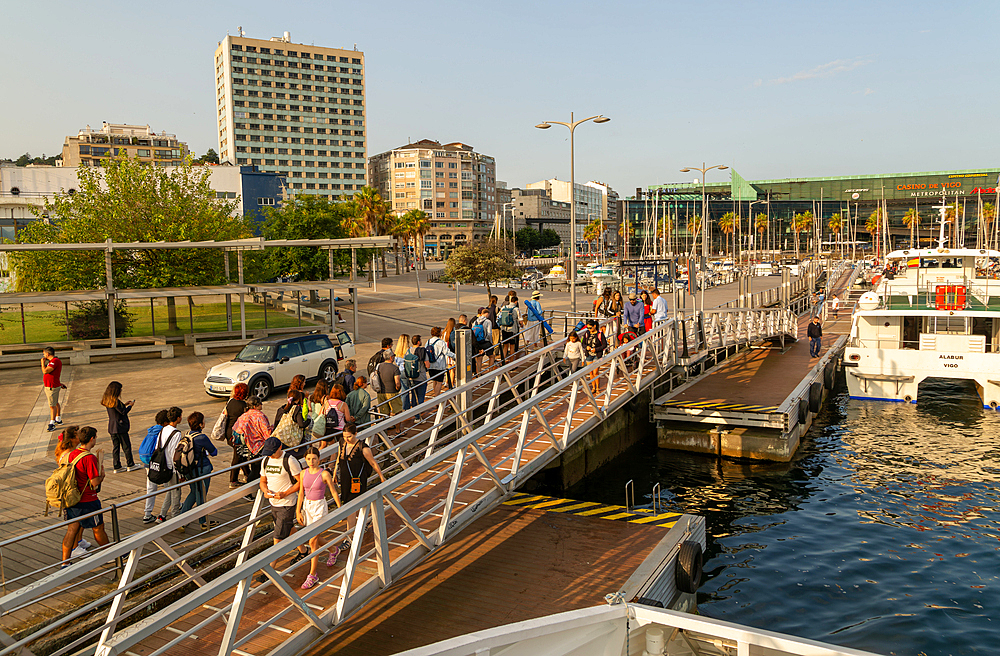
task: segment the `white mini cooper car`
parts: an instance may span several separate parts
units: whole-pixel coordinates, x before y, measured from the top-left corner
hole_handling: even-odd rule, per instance
[[[355,348],[349,333],[342,331],[333,336],[315,333],[285,337],[275,336],[254,340],[248,343],[232,361],[214,366],[208,371],[204,381],[205,390],[210,396],[229,397],[234,386],[241,381],[247,383],[251,393],[264,401],[275,388],[289,385],[293,377],[300,374],[309,379],[321,378],[331,385],[339,370],[338,361],[355,357]]]

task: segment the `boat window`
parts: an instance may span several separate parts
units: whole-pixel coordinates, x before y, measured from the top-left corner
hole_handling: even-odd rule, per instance
[[[928,317],[930,332],[938,334],[969,334],[967,317],[959,316],[949,316],[939,317]]]

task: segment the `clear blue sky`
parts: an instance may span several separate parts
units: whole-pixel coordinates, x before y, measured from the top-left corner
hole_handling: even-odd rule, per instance
[[[0,157],[60,152],[64,136],[105,121],[144,124],[179,135],[198,154],[217,146],[214,122],[213,53],[218,41],[241,26],[249,37],[268,38],[290,30],[293,42],[364,50],[366,54],[369,155],[421,138],[464,142],[496,157],[498,178],[515,187],[548,177],[569,178],[569,143],[566,129],[535,130],[535,123],[603,113],[613,119],[605,125],[584,124],[577,131],[577,179],[607,181],[624,196],[648,184],[694,179],[677,169],[704,161],[732,165],[747,179],[979,168],[998,165],[998,2],[597,2],[295,2],[170,2],[40,2],[5,4],[0,133]]]

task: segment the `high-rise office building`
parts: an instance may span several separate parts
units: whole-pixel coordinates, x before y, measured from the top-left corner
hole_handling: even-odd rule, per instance
[[[215,50],[217,100],[217,118],[220,160],[239,165],[255,165],[264,171],[276,173],[285,178],[290,192],[324,195],[333,200],[349,197],[366,185],[367,152],[364,54],[359,51],[291,43],[289,32],[267,40],[228,35]]]

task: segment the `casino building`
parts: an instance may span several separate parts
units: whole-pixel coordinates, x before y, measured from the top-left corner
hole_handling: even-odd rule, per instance
[[[937,244],[941,200],[949,207],[948,215],[951,219],[957,206],[959,220],[952,229],[970,247],[977,245],[976,236],[981,217],[999,205],[998,182],[1000,167],[983,169],[746,181],[736,170],[729,170],[729,182],[707,182],[704,188],[713,254],[730,250],[722,245],[735,239],[719,230],[719,219],[731,211],[736,217],[735,238],[741,249],[794,250],[794,216],[808,212],[819,219],[812,230],[799,234],[802,252],[810,249],[818,238],[828,250],[830,243],[855,241],[865,251],[874,239],[866,229],[868,218],[882,206],[887,217],[890,247],[909,247],[911,236],[922,246]],[[701,182],[655,184],[622,201],[620,214],[628,224],[629,256],[635,257],[677,249],[682,252],[689,248],[702,202]],[[843,227],[838,237],[830,227],[831,218],[839,213]],[[660,223],[658,251],[652,248],[653,228]],[[717,171],[713,173],[720,178],[725,172]]]

